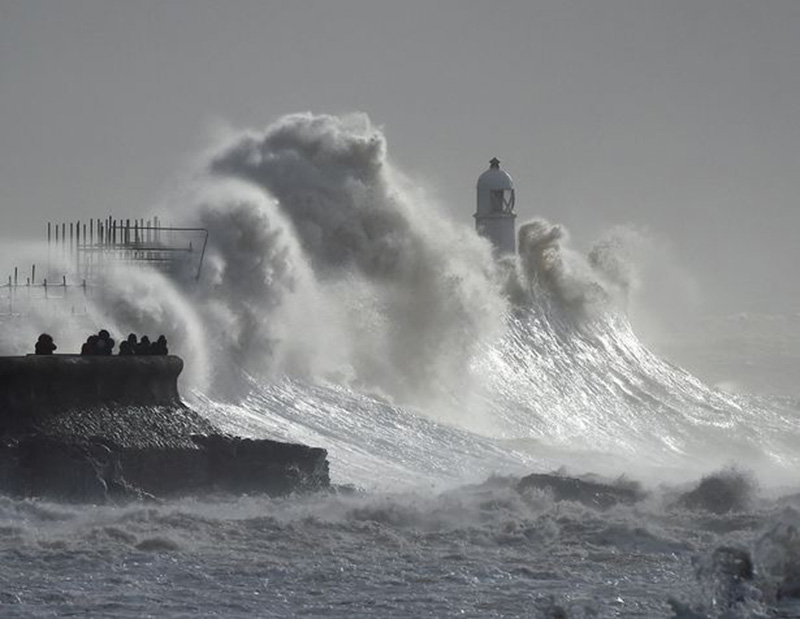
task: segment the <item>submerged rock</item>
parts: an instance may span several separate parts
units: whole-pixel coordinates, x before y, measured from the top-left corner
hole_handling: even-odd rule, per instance
[[[101,501],[115,497],[141,498],[212,491],[244,493],[261,492],[275,495],[329,487],[327,452],[323,449],[262,439],[244,439],[225,435],[180,400],[176,382],[184,364],[179,357],[125,357],[31,356],[0,358],[0,492],[20,496],[46,496],[69,500]]]
[[[552,474],[531,474],[521,479],[516,487],[520,492],[533,488],[551,491],[556,501],[574,501],[597,508],[604,509],[620,503],[625,504],[632,504],[643,499],[645,495],[636,485],[613,485]]]
[[[778,521],[766,530],[755,544],[755,556],[763,578],[768,582],[771,596],[778,600],[783,599],[800,600],[800,527],[798,527],[798,513],[792,508],[786,510],[778,517]]]
[[[680,495],[675,504],[686,509],[707,511],[716,514],[724,514],[734,511],[742,511],[748,508],[752,501],[755,488],[751,479],[737,471],[725,471],[703,478],[695,489]]]

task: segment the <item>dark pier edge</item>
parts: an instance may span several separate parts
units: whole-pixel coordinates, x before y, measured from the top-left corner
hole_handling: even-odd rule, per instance
[[[323,449],[262,439],[246,439],[227,436],[182,402],[176,385],[184,362],[177,356],[109,357],[55,355],[49,356],[0,357],[0,493],[22,496],[44,496],[68,500],[102,501],[111,496],[162,496],[201,493],[211,491],[243,493],[259,492],[276,495],[329,487],[327,452]]]

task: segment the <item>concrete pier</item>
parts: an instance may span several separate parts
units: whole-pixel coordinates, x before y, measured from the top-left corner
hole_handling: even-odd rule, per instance
[[[210,491],[240,493],[261,492],[274,495],[329,487],[327,452],[323,449],[262,439],[239,438],[224,435],[212,424],[182,402],[176,385],[184,363],[178,356],[114,356],[34,355],[22,357],[0,357],[0,492],[20,496],[46,496],[63,499],[101,501],[113,496],[132,497],[196,494]]]

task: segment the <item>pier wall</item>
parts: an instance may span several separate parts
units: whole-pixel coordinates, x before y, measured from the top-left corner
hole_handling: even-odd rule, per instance
[[[145,357],[127,356],[31,355],[27,356],[0,358],[0,426],[17,429],[39,422],[46,418],[71,410],[101,406],[114,407],[134,405],[139,406],[181,406],[176,380],[183,369],[183,362],[178,356],[149,356]]]
[[[327,452],[320,448],[261,439],[232,437],[222,433],[207,420],[181,402],[176,382],[184,364],[177,356],[120,356],[33,355],[22,357],[0,357],[0,494],[53,497],[58,499],[100,501],[115,497],[168,496],[213,491],[240,493],[256,492],[277,495],[329,487]]]

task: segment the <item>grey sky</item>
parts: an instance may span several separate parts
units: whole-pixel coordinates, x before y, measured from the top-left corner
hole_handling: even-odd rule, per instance
[[[472,226],[475,179],[496,154],[516,179],[520,219],[540,215],[565,224],[582,247],[612,225],[628,223],[645,227],[671,245],[677,258],[700,282],[705,305],[718,310],[799,311],[800,213],[800,3],[795,0],[578,0],[480,2],[232,1],[0,0],[0,237],[40,236],[46,220],[145,211],[173,186],[191,157],[206,144],[215,123],[260,127],[282,114],[297,111],[340,113],[363,110],[388,133],[390,156],[431,191],[455,217]]]

